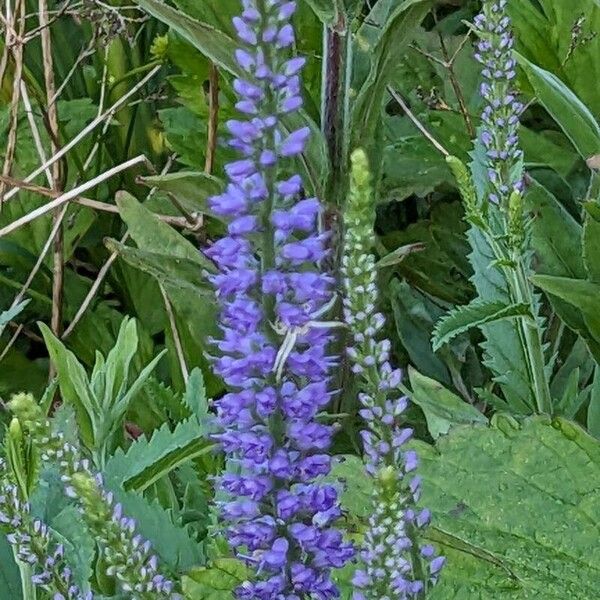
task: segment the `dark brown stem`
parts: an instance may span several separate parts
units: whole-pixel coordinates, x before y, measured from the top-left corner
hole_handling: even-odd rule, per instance
[[[459,105],[460,110],[466,125],[470,138],[473,139],[476,134],[472,119],[469,113],[465,97],[455,72],[454,65],[457,53],[450,57],[446,43],[442,33],[438,31],[438,36],[441,50],[445,65],[448,71],[450,81]]]
[[[209,81],[209,118],[207,136],[207,142],[205,166],[205,172],[211,174],[214,168],[215,159],[217,144],[217,137],[219,110],[219,76],[218,67],[212,63],[210,70]]]
[[[51,34],[48,24],[49,20],[47,0],[39,0],[39,20],[44,71],[44,79],[47,97],[46,124],[51,142],[51,155],[55,155],[60,151],[59,134],[59,124],[57,108],[57,103],[53,101],[56,89],[54,73]],[[64,232],[61,224],[54,240],[53,255],[53,274],[51,328],[54,335],[60,338],[62,334],[63,319],[64,273]],[[56,161],[52,166],[52,177],[53,191],[60,194],[64,186],[63,180],[62,161]],[[63,217],[62,210],[57,210],[53,216],[54,224]],[[49,376],[51,380],[56,374],[55,366],[51,363]]]

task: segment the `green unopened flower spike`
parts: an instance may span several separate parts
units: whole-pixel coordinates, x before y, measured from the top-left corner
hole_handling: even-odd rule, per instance
[[[173,594],[173,583],[159,572],[157,556],[152,552],[151,544],[137,534],[134,520],[125,516],[121,505],[114,502],[113,493],[104,490],[102,476],[92,472],[89,461],[80,457],[77,448],[65,441],[63,436],[52,431],[51,425],[30,395],[20,394],[9,403],[9,408],[31,432],[38,443],[42,458],[46,462],[56,462],[61,472],[61,478],[65,486],[65,493],[79,503],[81,513],[100,548],[107,570],[107,575],[115,578],[121,590],[132,600],[156,600],[160,598],[179,598],[178,594]]]
[[[430,511],[416,508],[420,493],[420,478],[414,475],[418,460],[415,452],[404,447],[412,435],[412,430],[403,426],[403,414],[408,404],[408,399],[396,396],[402,373],[389,364],[390,340],[376,340],[385,322],[384,316],[375,309],[378,301],[376,260],[371,252],[375,207],[368,161],[364,152],[358,149],[352,156],[351,192],[347,209],[343,272],[345,293],[344,316],[353,333],[354,345],[347,350],[361,388],[359,399],[363,407],[360,414],[367,424],[361,435],[367,460],[366,470],[373,480],[373,508],[361,556],[365,567],[356,571],[353,582],[355,588],[354,600],[369,600],[423,598],[429,588],[436,583],[445,559],[436,555],[432,546],[419,544],[420,530],[429,525]]]
[[[29,504],[20,497],[18,486],[10,481],[5,462],[0,458],[0,530],[6,534],[7,541],[13,546],[16,559],[22,564],[28,566],[32,584],[50,594],[54,600],[92,600],[93,596],[91,592],[84,593],[73,583],[71,571],[65,563],[63,546],[52,543],[48,527],[42,521],[31,516]]]

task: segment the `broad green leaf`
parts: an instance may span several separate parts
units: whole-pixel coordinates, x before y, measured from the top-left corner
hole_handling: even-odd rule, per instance
[[[200,295],[210,298],[214,296],[213,290],[209,287],[205,277],[197,263],[188,259],[142,250],[123,244],[109,237],[105,242],[106,247],[112,252],[116,252],[129,265],[150,275],[160,283],[165,284],[170,284],[179,288],[186,288]]]
[[[357,94],[353,112],[353,133],[356,146],[364,145],[366,140],[374,140],[374,135],[381,112],[386,86],[392,77],[394,70],[415,33],[417,28],[431,7],[431,0],[406,0],[397,7],[387,20],[382,35],[372,53],[371,70],[366,80]]]
[[[582,405],[586,398],[585,392],[579,392],[579,383],[580,375],[579,368],[575,368],[570,374],[568,379],[562,396],[555,405],[554,414],[570,419],[574,419],[579,409]]]
[[[51,359],[56,368],[62,398],[74,407],[81,436],[84,443],[88,448],[94,448],[94,434],[93,430],[94,416],[98,408],[96,400],[90,388],[88,377],[83,367],[74,354],[64,346],[62,342],[55,337],[51,331],[45,324],[40,322],[39,326]]]
[[[190,374],[183,399],[183,403],[187,406],[192,414],[201,422],[206,421],[208,414],[208,403],[205,385],[203,375],[201,370],[196,367]]]
[[[183,590],[188,600],[222,600],[233,596],[233,590],[250,576],[248,568],[239,561],[229,558],[220,558],[210,563],[210,567],[193,569],[183,579]]]
[[[568,386],[571,375],[574,370],[579,370],[579,378],[578,387],[582,389],[592,377],[594,370],[596,364],[584,339],[579,336],[574,343],[566,357],[562,359],[560,366],[554,375],[551,382],[551,393],[554,399],[563,397]]]
[[[450,341],[455,337],[464,333],[473,328],[505,319],[532,317],[529,306],[525,304],[506,304],[502,302],[484,302],[476,300],[469,305],[457,307],[437,322],[432,338],[434,351]]]
[[[400,281],[393,279],[388,287],[394,317],[396,334],[409,355],[410,361],[419,371],[428,376],[447,385],[451,385],[451,378],[447,366],[439,355],[434,353],[431,344],[431,336],[436,322],[443,314],[443,310],[426,296],[411,287],[407,281]]]
[[[65,558],[73,573],[75,582],[84,590],[87,586],[92,574],[92,563],[96,550],[95,540],[91,537],[76,507],[71,505],[66,507],[51,520],[50,526],[65,548]]]
[[[474,407],[467,403],[435,381],[420,374],[413,368],[409,367],[409,377],[412,389],[411,400],[423,410],[431,436],[435,439],[448,433],[452,427],[461,424],[483,424],[487,423],[486,417]]]
[[[120,449],[110,458],[104,470],[105,476],[117,485],[123,485],[126,490],[132,490],[142,492],[159,479],[187,461],[213,450],[215,444],[208,437],[206,423],[201,423],[194,419],[190,419],[177,425],[172,432],[166,423],[148,439],[141,437],[132,444],[126,452]]]
[[[522,56],[517,54],[519,62],[526,73],[538,99],[569,138],[583,159],[587,158],[600,153],[600,126],[591,112],[571,90],[555,75],[535,65]]]
[[[376,263],[377,268],[383,268],[399,264],[401,262],[412,253],[421,251],[426,247],[421,243],[415,243],[402,246],[387,254]]]
[[[419,474],[423,482],[423,493],[419,504],[432,510],[432,523],[425,535],[448,558],[440,582],[427,596],[433,600],[554,600],[594,598],[600,578],[600,548],[597,543],[597,531],[600,524],[600,443],[589,436],[578,425],[563,419],[550,420],[545,417],[531,417],[520,424],[510,417],[496,417],[490,426],[465,426],[456,428],[433,446],[418,441],[411,445],[420,456]],[[342,507],[366,521],[370,513],[372,485],[358,457],[348,455],[339,466],[334,466],[332,477],[341,480],[352,493],[342,495]]]
[[[504,418],[498,418],[492,427],[459,428],[440,440],[435,448],[420,443],[416,445],[421,459],[420,474],[424,481],[422,504],[433,511],[431,536],[449,559],[441,581],[429,596],[434,600],[507,599],[542,598],[546,600],[594,597],[600,580],[600,548],[597,543],[600,509],[600,445],[574,424],[562,419],[530,418],[521,425]]]
[[[556,277],[544,275],[536,275],[532,277],[533,283],[547,293],[556,296],[577,308],[580,310],[592,336],[595,340],[600,341],[600,312],[598,309],[598,298],[600,298],[600,284],[595,283],[584,280],[561,277]]]
[[[213,264],[207,259],[187,240],[178,232],[144,207],[136,198],[124,191],[117,194],[116,200],[120,215],[127,225],[131,236],[141,250],[151,252],[158,251],[162,254],[190,261],[205,269],[214,270]]]
[[[536,253],[536,272],[544,274],[577,278],[584,277],[585,271],[581,255],[582,233],[582,227],[564,207],[554,195],[535,181],[531,181],[524,199],[524,207],[533,217],[531,225],[531,244]]]
[[[202,172],[184,172],[152,176],[140,178],[144,184],[168,194],[172,194],[182,206],[191,212],[199,212],[214,216],[207,205],[207,200],[212,196],[222,193],[224,186],[223,182],[215,177]]]
[[[200,22],[170,6],[161,0],[135,0],[143,9],[162,22],[166,23],[198,49],[213,62],[234,75],[242,75],[241,69],[234,59],[234,52],[237,47],[236,42],[228,35],[210,25]]]

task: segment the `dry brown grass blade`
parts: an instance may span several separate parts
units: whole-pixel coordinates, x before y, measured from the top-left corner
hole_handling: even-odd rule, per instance
[[[6,4],[7,15],[5,27],[5,47],[10,48],[13,57],[14,65],[13,86],[9,117],[8,136],[2,173],[4,175],[10,175],[12,171],[15,155],[17,139],[18,121],[19,108],[21,95],[21,84],[23,72],[23,55],[24,47],[22,41],[25,29],[25,3],[21,0],[17,0],[14,13],[10,9],[10,1]],[[4,184],[0,182],[0,211],[2,208],[4,193]],[[15,25],[16,15],[19,15],[18,22],[18,32],[15,34]]]

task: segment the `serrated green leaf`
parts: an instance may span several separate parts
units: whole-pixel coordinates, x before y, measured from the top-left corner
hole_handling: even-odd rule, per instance
[[[561,419],[550,420],[545,417],[530,417],[521,424],[510,418],[497,417],[489,427],[458,427],[433,446],[415,441],[412,446],[420,456],[419,474],[423,479],[423,494],[419,504],[432,510],[432,523],[425,535],[447,559],[440,581],[426,596],[434,600],[575,600],[587,600],[595,597],[600,575],[600,548],[597,543],[597,531],[600,524],[600,444],[574,423]],[[370,513],[372,484],[364,474],[363,464],[356,456],[344,457],[342,477],[353,494],[342,496],[342,505],[347,511],[358,502],[358,516],[366,520]]]
[[[127,490],[142,492],[159,479],[187,461],[212,451],[215,445],[207,436],[206,424],[201,423],[195,419],[190,419],[177,425],[172,432],[166,423],[159,429],[155,431],[150,439],[141,437],[133,443],[126,452],[120,449],[109,459],[104,470],[105,476],[117,485],[121,485]]]
[[[526,414],[532,410],[532,394],[527,367],[526,354],[514,322],[506,321],[500,321],[481,326],[486,339],[482,344],[484,351],[484,363],[494,375],[494,380],[498,382],[508,403],[515,411]],[[473,228],[469,232],[469,237],[473,250],[469,256],[474,272],[472,280],[482,301],[509,304],[510,300],[503,275],[499,270],[489,267],[494,258],[491,250],[480,232]]]
[[[505,319],[520,318],[526,317],[532,318],[529,306],[525,304],[506,304],[502,302],[484,302],[477,300],[468,305],[457,307],[439,320],[435,328],[432,339],[434,351],[438,350],[442,345],[447,343],[455,337],[464,333],[473,328]]]
[[[412,389],[411,400],[423,410],[431,436],[435,439],[448,433],[452,427],[461,424],[486,424],[488,419],[478,410],[445,388],[438,382],[422,375],[413,368],[409,366],[409,377]]]
[[[120,486],[107,479],[106,485],[114,494],[117,502],[121,503],[124,513],[134,518],[136,522],[136,529],[143,537],[151,542],[153,548],[164,563],[171,569],[178,571],[183,571],[204,564],[204,558],[202,546],[193,536],[187,527],[175,523],[171,511],[165,510],[155,501],[149,501],[140,494],[133,492],[127,492]]]

